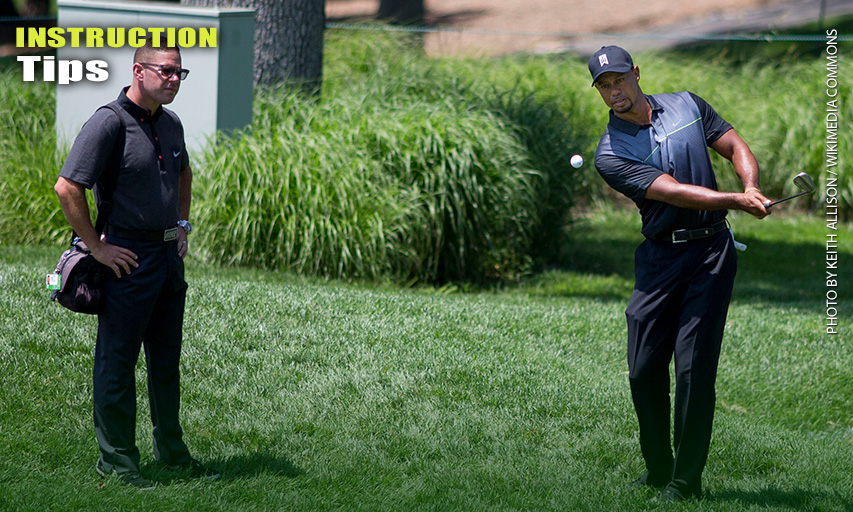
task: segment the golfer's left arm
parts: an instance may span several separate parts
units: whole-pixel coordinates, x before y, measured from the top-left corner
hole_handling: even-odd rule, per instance
[[[188,164],[181,173],[179,180],[179,208],[181,220],[189,220],[192,195],[192,171]],[[178,249],[181,259],[187,254],[188,246],[187,234],[182,227],[178,227]]]

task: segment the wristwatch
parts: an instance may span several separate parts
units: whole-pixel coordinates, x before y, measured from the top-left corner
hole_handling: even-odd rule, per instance
[[[186,234],[189,235],[192,231],[192,226],[189,221],[185,220],[179,220],[178,222],[177,220],[177,225],[181,227],[185,230]]]

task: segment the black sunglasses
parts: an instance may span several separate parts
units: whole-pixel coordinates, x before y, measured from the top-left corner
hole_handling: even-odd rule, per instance
[[[157,64],[140,62],[139,64],[146,66],[150,66],[158,68],[161,75],[166,79],[171,79],[174,75],[178,75],[180,80],[182,81],[186,79],[190,71],[187,69],[178,68],[166,65]]]

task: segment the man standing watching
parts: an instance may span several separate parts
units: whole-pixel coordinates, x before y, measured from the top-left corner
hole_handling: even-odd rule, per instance
[[[179,369],[186,290],[183,257],[187,254],[192,177],[181,124],[177,115],[161,106],[172,102],[189,71],[182,68],[180,50],[175,47],[152,47],[150,42],[136,50],[132,67],[133,81],[108,108],[99,108],[83,126],[60,173],[55,189],[68,222],[99,262],[108,268],[105,287],[106,308],[99,316],[94,362],[94,424],[101,455],[95,469],[103,476],[114,474],[125,484],[148,489],[155,485],[139,474],[140,454],[135,442],[136,411],[135,368],[141,346],[145,352],[155,459],[174,470],[186,470],[192,477],[214,479],[220,475],[192,458],[183,440],[179,419],[180,395]],[[99,211],[109,215],[102,234],[91,223],[84,189],[95,188]],[[113,188],[110,204],[103,204],[105,190]],[[119,168],[109,168],[114,161]]]
[[[631,485],[663,488],[656,500],[673,501],[702,497],[701,477],[709,450],[715,404],[715,381],[726,317],[736,271],[737,257],[726,219],[727,209],[740,209],[760,219],[769,214],[763,205],[768,199],[760,192],[758,163],[745,142],[705,101],[690,92],[644,95],[639,85],[640,71],[624,48],[605,46],[592,56],[588,65],[594,85],[610,110],[609,122],[596,150],[595,167],[609,185],[635,202],[642,216],[644,241],[635,252],[635,286],[627,308],[629,380],[640,433],[640,446],[647,470]],[[744,193],[719,193],[708,151],[709,146],[731,162],[744,187]],[[670,439],[670,362],[675,357],[674,452]]]

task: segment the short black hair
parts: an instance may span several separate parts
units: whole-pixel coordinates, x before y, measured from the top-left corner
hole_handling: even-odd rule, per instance
[[[135,52],[133,62],[135,63],[148,61],[151,54],[159,52],[177,52],[180,56],[180,47],[176,45],[174,46],[164,46],[162,43],[156,46],[153,43],[153,38],[148,38],[143,46],[138,47]]]

